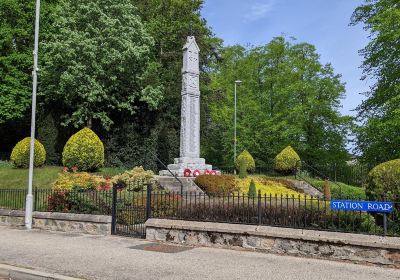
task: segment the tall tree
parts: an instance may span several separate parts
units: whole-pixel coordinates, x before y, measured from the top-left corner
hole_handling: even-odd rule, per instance
[[[35,1],[15,0],[5,0],[0,2],[0,125],[10,121],[19,121],[24,118],[30,106],[31,102],[32,80],[31,76],[33,61],[32,55],[34,35]],[[47,33],[49,25],[53,18],[52,15],[57,0],[44,0],[41,11],[42,15],[41,26],[41,32]]]
[[[120,122],[126,129],[117,126],[110,136],[113,143],[120,143],[119,151],[109,151],[110,158],[121,157],[120,154],[131,155],[141,154],[149,158],[150,153],[142,150],[146,148],[157,154],[166,163],[172,162],[174,157],[179,156],[179,140],[181,95],[182,83],[181,79],[182,57],[182,48],[188,35],[194,35],[201,50],[200,54],[201,74],[201,85],[202,99],[207,95],[206,87],[209,82],[209,75],[207,70],[211,61],[215,60],[214,49],[219,47],[221,43],[219,39],[215,38],[200,13],[204,0],[132,0],[140,15],[147,31],[153,38],[155,43],[151,50],[151,61],[160,66],[155,69],[154,80],[158,81],[163,87],[163,100],[159,105],[158,110],[150,112],[141,108],[140,112],[135,119],[122,118]],[[144,145],[141,141],[137,145],[120,140],[126,139],[122,133],[127,130],[132,131],[132,122],[136,128],[136,138],[147,139],[149,144]],[[112,160],[112,164],[117,164],[118,160]]]
[[[369,79],[375,82],[365,94],[366,98],[358,108],[358,117],[362,124],[357,130],[357,135],[358,149],[362,154],[363,158],[367,163],[374,164],[396,158],[400,158],[400,44],[400,2],[397,0],[368,0],[362,5],[355,10],[352,16],[351,22],[353,25],[360,24],[364,24],[364,28],[370,33],[370,41],[366,47],[360,51],[364,58],[362,66],[364,74],[363,79]]]
[[[113,114],[124,114],[133,115],[139,106],[156,109],[162,97],[161,87],[153,77],[154,72],[158,65],[150,62],[150,56],[154,41],[145,29],[136,9],[129,0],[116,1],[108,0],[86,0],[80,1],[64,0],[58,7],[55,13],[56,20],[53,26],[51,34],[44,38],[42,49],[44,60],[41,79],[41,91],[49,104],[57,104],[63,114],[63,122],[65,126],[81,127],[86,125],[91,126],[94,121],[101,127],[107,130],[114,124]]]
[[[341,116],[339,112],[340,101],[344,93],[344,87],[340,80],[340,75],[335,74],[330,64],[322,65],[319,61],[319,57],[313,45],[289,41],[282,37],[277,37],[264,46],[246,49],[240,46],[228,47],[223,52],[224,62],[216,65],[213,71],[211,89],[213,93],[210,97],[210,122],[214,135],[207,151],[212,157],[217,150],[223,157],[218,159],[220,165],[232,163],[233,155],[232,147],[233,139],[233,81],[240,78],[243,82],[238,91],[238,149],[248,149],[255,157],[259,164],[269,163],[286,145],[291,145],[298,150],[303,159],[315,165],[330,162],[343,161],[349,158],[345,148],[346,134],[350,121],[348,117]]]

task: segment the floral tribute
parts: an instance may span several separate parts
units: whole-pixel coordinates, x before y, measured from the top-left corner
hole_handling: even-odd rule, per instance
[[[202,174],[200,170],[196,169],[193,171],[188,168],[187,167],[184,171],[184,177],[197,177],[201,175],[217,175],[217,171],[213,170],[205,170]]]
[[[191,177],[191,170],[187,168],[184,170],[184,177]]]

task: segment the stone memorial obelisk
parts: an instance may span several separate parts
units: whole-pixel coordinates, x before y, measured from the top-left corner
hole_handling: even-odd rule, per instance
[[[192,173],[197,169],[202,175],[205,170],[212,170],[212,166],[205,163],[205,159],[200,158],[200,101],[199,72],[199,54],[200,50],[195,40],[195,36],[189,36],[186,43],[183,48],[182,88],[181,97],[181,120],[180,143],[180,157],[175,159],[173,164],[169,164],[168,167],[176,176],[183,177],[185,169],[190,169]],[[163,170],[159,172],[161,176],[171,176],[171,173],[167,170]]]

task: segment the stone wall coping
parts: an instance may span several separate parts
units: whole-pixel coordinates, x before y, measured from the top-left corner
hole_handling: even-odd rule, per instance
[[[400,237],[387,237],[372,235],[322,231],[288,228],[265,226],[223,223],[201,222],[180,220],[160,219],[149,219],[145,225],[149,228],[157,228],[183,230],[194,231],[200,231],[248,235],[259,236],[297,240],[331,243],[341,245],[351,245],[376,248],[389,249],[400,249]]]
[[[83,222],[96,223],[102,223],[106,224],[111,223],[112,217],[110,216],[99,215],[83,214],[64,213],[52,212],[38,212],[34,211],[33,214],[33,218],[40,219],[58,220],[73,221]],[[24,217],[26,213],[22,210],[18,210],[0,209],[0,216]]]

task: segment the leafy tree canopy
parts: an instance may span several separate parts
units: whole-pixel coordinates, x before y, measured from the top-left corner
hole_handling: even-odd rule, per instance
[[[131,0],[114,1],[110,0],[91,0],[75,1],[65,0],[58,7],[55,13],[56,20],[50,33],[44,38],[42,46],[43,62],[41,89],[46,101],[51,104],[56,104],[63,109],[64,126],[82,127],[86,125],[91,126],[92,120],[97,121],[104,129],[109,129],[114,122],[111,114],[123,113],[132,115],[142,106],[146,106],[151,109],[156,109],[162,99],[161,86],[151,79],[154,71],[160,66],[156,63],[149,63],[154,41],[145,28]]]
[[[400,44],[400,4],[398,0],[367,0],[364,4],[358,7],[354,12],[352,16],[352,25],[363,24],[365,29],[370,33],[371,40],[365,48],[360,51],[364,58],[362,66],[364,73],[363,79],[368,79],[375,82],[365,94],[367,98],[358,108],[358,117],[362,124],[357,130],[357,135],[358,149],[362,154],[364,160],[369,164],[373,164],[400,157]]]
[[[31,76],[33,60],[32,52],[33,48],[33,43],[35,8],[35,1],[17,0],[4,0],[0,2],[0,125],[11,120],[18,120],[24,117],[31,103],[32,80]],[[51,13],[55,5],[59,1],[53,0],[42,0],[42,14],[41,29],[46,31],[52,18]]]
[[[227,47],[223,53],[223,62],[216,65],[212,72],[212,83],[210,89],[213,94],[209,96],[210,109],[209,122],[212,134],[209,138],[210,147],[205,147],[210,156],[220,154],[219,164],[230,164],[233,150],[233,81],[240,79],[244,82],[238,87],[237,95],[238,137],[238,149],[250,149],[258,163],[268,163],[287,145],[295,146],[303,159],[314,164],[329,162],[343,161],[347,159],[348,155],[345,148],[345,141],[351,118],[339,115],[340,100],[344,93],[344,86],[340,80],[340,75],[335,74],[330,64],[322,65],[314,46],[306,43],[300,43],[281,37],[277,37],[264,46],[256,47],[247,49],[240,46]]]

